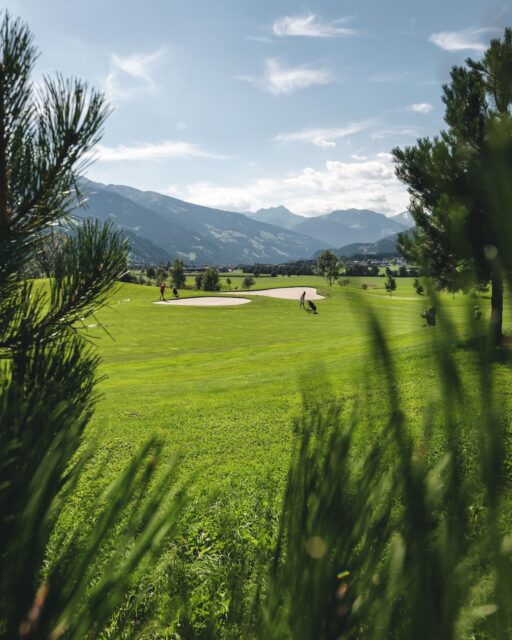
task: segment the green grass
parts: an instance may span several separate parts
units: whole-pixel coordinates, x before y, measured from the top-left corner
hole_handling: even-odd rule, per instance
[[[343,396],[356,397],[358,392],[356,381],[368,363],[369,330],[364,326],[365,305],[376,311],[386,326],[399,359],[403,360],[404,384],[428,345],[428,332],[419,315],[426,305],[425,299],[415,294],[410,279],[401,279],[392,298],[385,292],[381,278],[351,279],[351,285],[328,287],[321,279],[313,277],[259,278],[253,289],[271,286],[316,286],[326,299],[318,303],[319,315],[313,315],[299,309],[298,302],[257,297],[249,304],[236,307],[214,308],[167,307],[151,304],[159,297],[157,288],[124,284],[112,298],[111,308],[103,310],[98,318],[114,339],[107,337],[100,328],[89,328],[90,337],[99,336],[98,345],[103,361],[101,372],[106,378],[99,387],[103,394],[90,430],[98,449],[105,447],[115,451],[114,462],[125,457],[151,435],[161,436],[171,449],[180,448],[185,454],[185,466],[198,479],[207,478],[209,485],[236,480],[249,483],[251,476],[286,468],[288,461],[291,416],[300,408],[300,385],[322,386],[326,377]],[[457,296],[454,301],[446,297],[449,308],[462,317],[464,301]],[[182,296],[209,295],[187,290]],[[377,288],[362,291],[361,281]]]
[[[94,457],[74,500],[70,504],[62,522],[79,518],[83,502],[94,497],[151,435],[163,440],[165,453],[182,452],[181,478],[191,482],[192,500],[187,517],[188,527],[181,544],[189,564],[197,608],[217,593],[227,535],[241,544],[264,527],[255,506],[267,493],[271,502],[279,499],[289,464],[293,438],[292,419],[301,412],[301,391],[306,390],[321,400],[332,391],[345,402],[347,412],[356,404],[372,406],[372,421],[387,410],[381,369],[373,361],[368,315],[373,311],[384,325],[397,369],[400,389],[414,429],[421,433],[426,405],[439,401],[436,369],[431,356],[437,328],[427,329],[419,315],[428,305],[428,299],[415,293],[411,278],[397,278],[397,291],[390,297],[384,289],[384,278],[350,278],[350,285],[329,287],[320,277],[258,278],[253,289],[288,286],[314,286],[327,298],[318,302],[319,315],[304,312],[295,301],[255,297],[250,304],[232,307],[201,308],[154,305],[160,294],[157,287],[124,284],[112,296],[110,306],[98,313],[98,323],[104,325],[111,338],[98,326],[91,326],[87,333],[96,344],[102,357],[100,399],[85,441],[94,448]],[[473,301],[462,295],[440,297],[462,338],[468,305],[479,304],[486,318],[490,301],[485,296]],[[165,626],[171,605],[166,605],[166,587],[158,582],[151,607],[158,610],[156,628]],[[195,629],[204,627],[207,614],[203,611],[190,623]],[[358,433],[371,441],[374,429],[370,420]],[[456,357],[470,364],[470,352],[462,349]],[[181,297],[213,294],[182,290]],[[364,292],[363,282],[371,287]],[[509,365],[503,365],[504,376]]]
[[[405,392],[417,386],[417,371],[428,350],[434,330],[425,328],[419,315],[428,301],[414,292],[411,279],[398,279],[398,289],[391,297],[384,291],[382,278],[351,278],[351,285],[329,287],[318,277],[260,278],[252,289],[283,286],[316,286],[326,299],[318,302],[319,315],[303,312],[295,301],[255,297],[249,305],[221,308],[166,307],[152,304],[158,297],[158,288],[123,284],[112,297],[110,308],[102,310],[97,317],[113,338],[108,337],[99,326],[90,328],[88,333],[97,343],[103,362],[100,372],[106,379],[98,386],[102,394],[89,434],[99,451],[108,448],[114,468],[150,436],[158,435],[173,449],[183,450],[186,468],[199,484],[217,485],[237,480],[244,484],[268,471],[280,473],[288,463],[291,417],[300,409],[300,392],[303,385],[322,388],[327,378],[341,396],[356,398],[362,396],[361,378],[369,364],[370,332],[364,321],[369,309],[375,311],[386,327],[400,370]],[[467,297],[442,296],[451,315],[463,321]],[[181,291],[181,296],[212,295],[204,292]],[[489,300],[479,299],[485,315]],[[375,287],[363,292],[361,282]]]

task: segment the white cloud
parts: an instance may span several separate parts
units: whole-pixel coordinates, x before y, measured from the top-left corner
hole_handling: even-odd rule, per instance
[[[368,208],[387,213],[395,213],[403,210],[407,207],[409,198],[405,188],[395,177],[394,166],[390,154],[379,154],[373,158],[351,162],[329,161],[319,169],[307,167],[297,172],[291,172],[280,177],[260,178],[238,186],[227,186],[206,182],[198,182],[187,185],[183,188],[170,187],[165,191],[176,197],[218,208],[239,211],[250,210],[282,204],[300,214],[320,213],[342,208]]]
[[[471,50],[479,52],[484,52],[488,46],[489,35],[500,33],[500,30],[492,27],[484,28],[471,28],[459,31],[432,33],[428,41],[447,51],[456,51]]]
[[[91,157],[100,162],[137,161],[156,161],[170,159],[202,158],[223,159],[225,156],[214,154],[207,151],[194,144],[180,141],[165,141],[153,144],[147,143],[131,146],[119,145],[115,147],[110,147],[98,144],[90,154]]]
[[[362,123],[352,123],[345,127],[341,128],[309,129],[288,133],[280,133],[276,135],[275,140],[279,142],[306,142],[324,148],[332,148],[336,147],[336,140],[343,138],[362,131],[370,126],[371,123],[360,122]]]
[[[270,58],[265,61],[265,72],[263,77],[238,76],[238,79],[251,83],[261,89],[274,95],[288,94],[316,85],[322,85],[331,82],[333,78],[331,73],[328,69],[314,68],[310,66],[286,67],[276,58]]]
[[[371,137],[372,139],[379,140],[385,139],[391,137],[410,137],[417,138],[421,136],[421,132],[417,129],[412,127],[406,126],[397,126],[379,130],[372,134]]]
[[[309,12],[304,15],[294,16],[285,16],[276,21],[272,26],[273,33],[278,36],[292,36],[315,37],[325,38],[341,36],[351,36],[356,35],[356,31],[352,29],[340,26],[350,20],[350,18],[343,18],[335,20],[331,22],[322,22],[320,18],[315,14]]]
[[[429,103],[414,103],[405,108],[407,109],[405,110],[410,111],[415,113],[424,114],[429,114],[433,109],[433,105]]]
[[[155,93],[157,89],[157,85],[154,78],[154,67],[166,57],[166,49],[162,48],[152,53],[146,54],[135,54],[123,57],[117,54],[112,54],[110,62],[110,70],[104,82],[105,90],[108,98],[114,102],[126,101],[141,93]]]

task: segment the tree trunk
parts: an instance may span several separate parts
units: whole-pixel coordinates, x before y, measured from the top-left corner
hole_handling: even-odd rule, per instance
[[[495,346],[501,346],[502,342],[503,307],[503,279],[501,275],[494,273],[491,278],[491,284],[492,288],[491,295],[491,326],[492,338]]]

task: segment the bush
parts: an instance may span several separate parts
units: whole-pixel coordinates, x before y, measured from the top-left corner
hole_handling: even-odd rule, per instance
[[[255,284],[255,280],[252,277],[248,276],[249,277],[245,277],[242,283],[243,288],[248,290],[249,289]]]

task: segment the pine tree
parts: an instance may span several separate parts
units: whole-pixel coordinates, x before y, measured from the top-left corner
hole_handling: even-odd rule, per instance
[[[511,133],[512,129],[512,29],[507,29],[502,40],[493,40],[481,61],[467,60],[465,67],[454,67],[451,72],[451,82],[442,89],[447,129],[437,137],[420,139],[414,147],[393,150],[398,177],[408,185],[411,196],[411,212],[417,225],[413,239],[401,235],[398,245],[403,256],[425,266],[426,272],[436,278],[439,288],[454,292],[459,289],[467,290],[473,282],[490,281],[492,286],[491,307],[491,323],[494,342],[499,345],[502,335],[503,297],[503,276],[512,237],[509,211],[512,200],[509,186],[512,173]]]
[[[395,291],[397,287],[396,280],[389,269],[387,269],[386,276],[385,286],[386,290],[390,295],[391,296],[393,292],[394,291]]]
[[[37,55],[28,26],[3,13],[0,28],[0,439],[0,638],[60,637],[67,631],[71,637],[97,636],[131,585],[132,574],[172,524],[168,511],[155,511],[172,480],[170,468],[163,473],[160,485],[147,492],[159,446],[149,442],[110,489],[75,531],[61,532],[54,525],[78,479],[86,458],[80,452],[82,435],[94,409],[97,356],[83,336],[84,321],[104,304],[115,281],[126,269],[127,247],[123,236],[108,225],[90,221],[68,230],[66,241],[56,246],[52,259],[52,277],[45,288],[27,279],[27,267],[46,242],[49,228],[64,218],[81,199],[79,178],[91,149],[98,142],[108,110],[103,97],[79,80],[46,79],[38,92],[29,80]],[[113,562],[99,569],[101,552],[107,544],[114,553]],[[44,560],[50,538],[54,538],[56,550],[50,563]],[[131,505],[133,518],[123,520],[126,505]],[[134,501],[138,491],[148,499]],[[87,531],[87,519],[95,524]],[[136,527],[141,536],[132,535]]]

